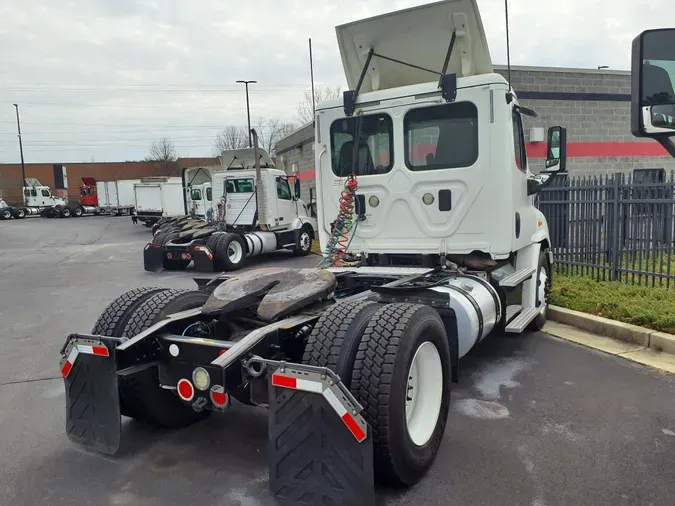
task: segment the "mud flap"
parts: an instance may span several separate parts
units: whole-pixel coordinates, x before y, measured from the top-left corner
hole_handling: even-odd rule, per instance
[[[209,272],[214,272],[213,254],[207,246],[201,245],[196,245],[192,250],[192,257],[194,264],[195,270]]]
[[[331,377],[317,372],[308,372],[309,367],[291,364],[277,369],[269,377],[269,438],[268,449],[269,481],[272,492],[280,506],[303,504],[314,506],[335,505],[374,506],[374,477],[371,429],[359,414],[360,407],[339,380],[331,384]]]
[[[65,359],[62,363],[62,372],[65,381],[66,401],[66,433],[72,441],[106,454],[114,454],[120,449],[121,431],[121,417],[114,347],[109,343],[78,339],[72,339],[65,351]],[[96,354],[95,349],[107,350],[107,355],[100,351]]]
[[[159,272],[163,270],[164,256],[165,253],[163,247],[157,244],[149,243],[144,247],[144,270],[152,272]]]

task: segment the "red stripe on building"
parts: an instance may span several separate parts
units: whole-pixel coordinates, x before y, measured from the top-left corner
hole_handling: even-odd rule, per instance
[[[568,143],[567,148],[567,154],[569,158],[600,157],[651,157],[668,156],[667,152],[658,142],[580,142],[576,143],[572,142]],[[546,143],[527,143],[527,153],[530,158],[546,158]]]
[[[314,180],[315,178],[315,169],[311,168],[313,169],[310,169],[298,172],[296,175],[301,181],[306,180]]]

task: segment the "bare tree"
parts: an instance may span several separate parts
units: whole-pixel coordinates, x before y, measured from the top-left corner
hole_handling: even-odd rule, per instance
[[[257,123],[258,124],[257,129],[261,146],[270,156],[274,156],[275,148],[276,143],[297,129],[296,125],[288,122],[284,122],[278,118],[267,119],[260,117]]]
[[[223,151],[248,147],[248,133],[246,128],[234,126],[227,126],[218,134],[214,143],[214,151],[216,156],[220,155]]]
[[[156,172],[162,175],[169,175],[171,172],[177,159],[175,144],[169,137],[163,137],[157,141],[153,141],[148,155],[145,159],[146,162],[154,162],[156,170]]]
[[[310,90],[306,90],[303,98],[298,105],[297,111],[298,119],[301,125],[309,123],[314,120],[313,111],[312,94]],[[317,105],[321,102],[328,99],[338,98],[341,94],[341,88],[339,85],[333,88],[329,86],[322,88],[315,88],[314,97],[315,104]]]

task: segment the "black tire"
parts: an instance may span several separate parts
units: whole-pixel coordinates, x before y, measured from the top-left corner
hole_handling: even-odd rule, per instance
[[[543,268],[546,273],[546,280],[544,288],[545,296],[544,302],[547,306],[547,308],[544,312],[539,314],[528,326],[528,330],[534,331],[538,331],[542,330],[547,321],[547,311],[550,298],[550,291],[552,284],[551,268],[546,253],[541,252],[539,256],[538,265],[535,275],[536,282],[535,303],[536,307],[540,306],[541,302],[539,293],[541,285],[540,273]]]
[[[153,224],[151,228],[151,232],[154,234],[160,227],[160,224],[156,223],[154,224]]]
[[[3,220],[7,220],[12,218],[12,213],[10,209],[8,208],[2,208],[4,209],[0,210],[0,219]]]
[[[246,258],[246,245],[244,240],[240,235],[233,233],[221,234],[223,237],[219,240],[218,240],[214,256],[217,260],[221,269],[230,271],[239,269],[245,262]],[[236,249],[235,243],[238,244],[241,249],[241,253],[240,258],[232,260],[228,254],[231,245]]]
[[[373,430],[375,476],[378,482],[391,485],[411,486],[422,478],[433,462],[443,437],[449,411],[451,367],[449,342],[444,325],[437,312],[428,306],[404,303],[384,305],[371,319],[362,337],[352,373],[351,391],[364,407],[363,415]],[[443,375],[440,408],[437,420],[431,436],[423,446],[416,446],[408,434],[405,409],[408,392],[408,375],[413,357],[421,345],[428,341],[435,346],[440,357]]]
[[[152,243],[155,244],[161,245],[165,235],[163,232],[160,232],[153,236]]]
[[[56,209],[52,208],[48,208],[43,211],[44,213],[44,217],[49,218],[51,219],[56,217],[57,216],[57,212]]]
[[[210,415],[210,411],[204,410],[197,412],[181,401],[175,393],[159,387],[157,366],[138,374],[121,378],[120,385],[121,401],[128,411],[125,415],[152,425],[170,428],[182,428],[202,420]],[[169,314],[203,305],[209,297],[205,292],[185,290],[166,290],[149,297],[133,312],[123,333],[124,337],[130,337],[141,332]]]
[[[314,234],[311,226],[305,224],[302,228],[296,231],[295,236],[296,246],[295,244],[294,254],[298,256],[305,256],[310,254],[312,249],[312,243]]]
[[[338,303],[323,312],[308,339],[303,356],[303,363],[314,366],[329,368],[339,376],[345,385],[350,385],[355,360],[363,334],[371,318],[382,306],[372,301],[358,302]]]
[[[60,217],[63,218],[67,218],[71,217],[71,210],[69,207],[65,206],[60,209]]]
[[[204,304],[208,298],[208,294],[202,291],[169,289],[156,294],[144,301],[134,312],[129,319],[121,336],[129,338],[134,336],[141,332],[155,323],[165,316],[176,312],[200,306]]]
[[[14,211],[14,218],[18,219],[22,219],[26,217],[27,213],[28,214],[26,209],[24,208],[19,208]]]
[[[75,217],[82,217],[84,213],[84,208],[83,210],[82,206],[75,206],[72,210],[72,216]]]
[[[96,321],[92,330],[92,334],[113,337],[122,337],[123,332],[130,317],[137,308],[148,298],[167,289],[152,287],[143,287],[128,291],[116,298],[113,302],[109,304]]]
[[[175,232],[170,232],[166,234],[165,234],[159,244],[162,246],[166,245],[167,243],[176,239],[179,237],[179,233]]]

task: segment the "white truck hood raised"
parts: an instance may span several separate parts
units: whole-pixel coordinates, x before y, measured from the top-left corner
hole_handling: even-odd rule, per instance
[[[219,158],[223,169],[237,170],[255,168],[255,161],[254,148],[245,148],[243,149],[227,150],[222,152]],[[266,167],[273,168],[274,165],[268,153],[263,149],[259,147],[258,151],[260,159],[260,163],[261,167]]]
[[[346,24],[336,27],[337,37],[347,82],[350,89],[355,89],[371,47],[377,54],[440,72],[454,31],[456,39],[446,73],[463,77],[494,72],[488,46],[476,0],[447,0],[439,2],[386,14]],[[425,71],[373,56],[360,92],[373,91],[436,81],[439,76]]]

